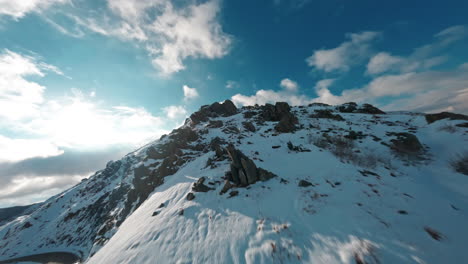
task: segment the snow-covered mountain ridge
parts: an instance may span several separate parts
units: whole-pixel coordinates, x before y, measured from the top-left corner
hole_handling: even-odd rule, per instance
[[[0,260],[51,252],[71,252],[87,263],[459,263],[468,262],[466,247],[468,243],[468,178],[466,174],[468,133],[466,116],[445,113],[432,115],[405,112],[385,113],[371,105],[350,103],[338,106],[319,104],[291,107],[285,103],[237,109],[231,101],[203,107],[191,116],[182,127],[108,165],[104,169],[72,188],[48,200],[32,213],[0,227]]]

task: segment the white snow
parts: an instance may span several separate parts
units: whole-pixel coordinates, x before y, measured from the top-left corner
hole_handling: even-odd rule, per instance
[[[457,128],[453,133],[440,129],[444,126],[458,124],[462,121],[440,120],[428,126],[423,115],[399,112],[376,116],[365,114],[341,114],[346,121],[309,118],[314,109],[327,109],[328,107],[315,106],[302,108],[293,107],[303,128],[294,133],[274,134],[275,122],[267,122],[262,126],[255,124],[258,131],[254,133],[245,130],[242,125],[244,119],[242,113],[229,117],[215,119],[225,122],[221,128],[210,128],[204,136],[203,143],[208,143],[216,136],[232,143],[260,167],[275,173],[278,177],[243,188],[233,188],[240,193],[233,197],[218,194],[223,186],[222,178],[229,167],[229,160],[216,162],[217,168],[206,167],[207,160],[216,154],[209,152],[194,156],[194,160],[184,165],[174,175],[166,177],[163,184],[155,189],[148,199],[125,220],[121,226],[108,233],[110,239],[102,248],[94,246],[92,256],[85,262],[90,264],[123,263],[354,263],[359,259],[369,263],[468,263],[468,177],[454,171],[449,164],[454,156],[467,150],[468,135],[466,128]],[[11,243],[23,243],[21,247],[9,247],[10,251],[22,255],[27,254],[43,240],[56,234],[51,223],[46,231],[37,229],[33,217],[45,218],[59,215],[65,203],[77,209],[94,201],[95,197],[70,198],[82,185],[63,193],[64,198],[51,208],[40,210],[15,222],[31,221],[34,226]],[[378,158],[365,168],[338,158],[326,149],[321,149],[312,144],[312,139],[321,137],[324,130],[333,135],[345,135],[350,129],[380,138],[377,142],[370,136],[355,141],[356,157],[363,159]],[[395,155],[383,142],[391,143],[387,132],[405,132],[412,131],[425,146],[427,152],[421,160],[409,161]],[[205,193],[196,192],[194,200],[188,201],[186,197],[195,181],[204,175],[206,182],[213,182],[216,189]],[[132,153],[136,158],[129,159],[133,167],[140,165],[153,166],[154,160],[140,161],[147,147],[166,141],[162,139]],[[80,252],[90,248],[71,248],[62,245],[34,250],[34,253],[57,251]],[[104,187],[112,189],[122,183],[130,183],[133,176],[121,175]],[[244,139],[235,134],[225,134],[222,128],[232,125],[240,129]],[[443,236],[440,241],[435,240],[425,231],[427,227],[438,231]],[[288,141],[311,152],[297,152],[288,150]],[[8,224],[0,228],[0,237],[4,236],[8,228],[19,224]],[[310,181],[314,186],[298,187],[299,180]],[[37,234],[41,240],[33,240],[26,249],[24,242]],[[204,130],[206,123],[196,126],[197,131]],[[377,175],[362,173],[365,169]]]

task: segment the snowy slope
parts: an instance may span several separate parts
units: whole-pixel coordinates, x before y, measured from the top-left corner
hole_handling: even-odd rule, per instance
[[[280,133],[274,131],[278,121],[261,120],[264,107],[243,108],[236,114],[224,117],[215,115],[205,122],[187,122],[183,128],[196,132],[197,138],[176,150],[178,158],[171,160],[167,176],[149,189],[143,187],[157,170],[160,174],[167,158],[151,154],[151,149],[181,139],[171,135],[129,154],[120,161],[119,169],[102,176],[102,172],[47,202],[37,211],[0,228],[0,237],[4,238],[0,245],[1,259],[45,252],[64,251],[75,253],[88,263],[461,263],[468,262],[468,212],[468,177],[454,170],[449,162],[468,147],[468,129],[456,126],[467,121],[445,119],[428,124],[423,114],[397,112],[378,115],[359,113],[342,113],[332,106],[312,105],[303,107],[293,107],[291,111],[299,121],[294,132]],[[220,195],[231,160],[227,157],[215,159],[217,153],[208,147],[215,137],[221,138],[221,147],[231,143],[258,166],[278,175],[267,181],[259,181],[246,187],[236,187]],[[413,133],[423,145],[416,155],[396,151],[391,145],[400,132]],[[82,218],[63,219],[69,214],[91,206],[100,200],[100,205],[108,204],[107,194],[122,190],[111,208],[92,218],[88,209]],[[206,178],[205,184],[215,190],[194,193],[193,201],[186,198],[193,185],[201,176]],[[316,110],[328,110],[344,118],[318,118]],[[131,189],[145,190],[150,195],[132,199]],[[348,144],[338,150],[333,144],[344,136],[352,138],[343,141]],[[255,133],[246,128],[244,121],[250,121],[256,128]],[[63,242],[57,238],[69,233],[72,238]],[[301,180],[308,181],[309,186],[298,186]],[[56,243],[43,243],[52,238]],[[103,233],[98,231],[110,224]],[[23,228],[28,221],[32,226]]]

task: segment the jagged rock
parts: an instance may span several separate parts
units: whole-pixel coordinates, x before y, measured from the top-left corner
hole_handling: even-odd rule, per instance
[[[225,193],[234,186],[231,184],[229,180],[226,180],[224,185],[221,191],[220,190],[220,195],[224,194]]]
[[[237,167],[236,168],[232,162],[230,165],[231,174],[232,178],[232,180],[235,184],[239,184],[241,183],[239,173],[239,169]]]
[[[288,103],[284,102],[277,102],[275,105],[275,107],[276,111],[279,116],[283,116],[282,115],[290,112],[290,107]]]
[[[314,185],[310,182],[305,180],[300,180],[298,184],[299,187],[306,187]]]
[[[423,146],[422,145],[416,136],[412,134],[404,132],[400,133],[392,133],[389,135],[393,135],[397,137],[396,139],[392,139],[391,141],[392,143],[391,148],[396,151],[401,153],[412,154],[416,154],[422,151],[423,150]]]
[[[266,104],[266,105],[262,107],[262,111],[261,115],[264,121],[281,121],[282,118],[286,115],[291,114],[290,111],[290,106],[285,102],[277,102],[274,106],[271,104]]]
[[[237,127],[233,126],[228,126],[226,127],[225,127],[222,131],[227,134],[239,134],[240,132],[240,131]]]
[[[244,170],[241,169],[238,171],[239,173],[240,184],[243,186],[247,186],[248,184],[248,182],[246,174],[245,175]]]
[[[468,116],[467,115],[459,114],[448,112],[440,112],[442,113],[431,114],[427,114],[426,113],[425,118],[428,124],[430,124],[439,120],[449,118],[447,119],[454,120],[468,120]]]
[[[165,204],[163,203],[161,203],[158,208],[166,207],[165,206]]]
[[[262,168],[258,168],[257,171],[259,178],[259,180],[264,181],[266,181],[276,176],[275,174]]]
[[[194,123],[192,124],[197,124],[201,122],[206,122],[210,117],[223,116],[230,116],[236,114],[237,114],[238,111],[236,107],[231,100],[227,100],[222,103],[221,104],[217,102],[213,104],[208,106],[209,105],[202,106],[199,111],[196,112],[191,115],[189,120],[190,120]]]
[[[161,212],[157,211],[154,211],[152,214],[152,216],[156,216]]]
[[[195,195],[191,192],[187,194],[186,199],[189,201],[193,200],[194,198],[195,200]]]
[[[233,197],[238,195],[240,193],[236,190],[234,190],[229,193],[229,198]]]
[[[247,178],[247,180],[248,184],[252,184],[256,182],[258,178],[257,173],[257,168],[255,164],[252,160],[243,158],[241,158],[241,160],[242,166],[245,171]]]
[[[360,107],[354,102],[349,102],[336,107],[337,110],[342,113],[355,113],[374,114],[384,114],[386,113],[377,108],[370,104],[364,104]]]
[[[255,127],[251,122],[245,121],[246,122],[242,122],[243,127],[247,130],[251,132],[256,132],[256,128]]]
[[[244,118],[245,118],[247,119],[252,117],[256,115],[257,113],[253,111],[248,111],[243,113]]]
[[[180,142],[189,142],[196,141],[199,137],[197,133],[195,131],[188,127],[184,127],[182,128],[176,129],[172,131],[169,137],[175,141]]]
[[[184,210],[182,207],[178,212],[179,217],[180,216],[184,215]]]
[[[206,177],[200,177],[197,182],[194,183],[192,187],[192,191],[197,192],[207,192],[214,189],[209,187],[204,184],[205,178]]]
[[[356,112],[358,113],[371,114],[386,114],[385,112],[370,104],[363,104],[361,108],[358,108]]]
[[[461,123],[456,125],[457,127],[468,128],[468,123]]]
[[[340,121],[344,121],[344,119],[341,115],[337,114],[333,114],[331,110],[314,110],[315,114],[310,115],[311,118],[322,118],[335,120]]]
[[[223,126],[223,122],[220,120],[210,120],[208,126],[206,127],[213,128],[219,128]]]
[[[314,103],[312,103],[308,105],[309,107],[318,106],[331,106],[328,104],[316,102]]]
[[[278,132],[283,133],[287,133],[292,132],[296,129],[296,125],[298,122],[297,118],[291,113],[285,113],[287,114],[283,114],[281,119],[279,123],[275,126],[275,130]]]
[[[222,116],[231,116],[237,114],[238,110],[237,108],[231,100],[226,100],[222,103],[213,103],[209,108],[212,112],[216,113]]]

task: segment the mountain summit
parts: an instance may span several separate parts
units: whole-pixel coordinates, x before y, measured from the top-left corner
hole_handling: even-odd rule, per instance
[[[79,184],[49,199],[30,212],[0,227],[0,263],[52,259],[59,262],[114,263],[460,263],[468,261],[466,246],[468,242],[468,152],[468,116],[449,113],[427,114],[404,112],[385,112],[369,104],[349,103],[337,106],[316,103],[305,106],[292,107],[283,102],[261,106],[249,106],[238,109],[230,100],[202,107],[188,118],[183,126],[116,161],[110,161],[107,166]]]

